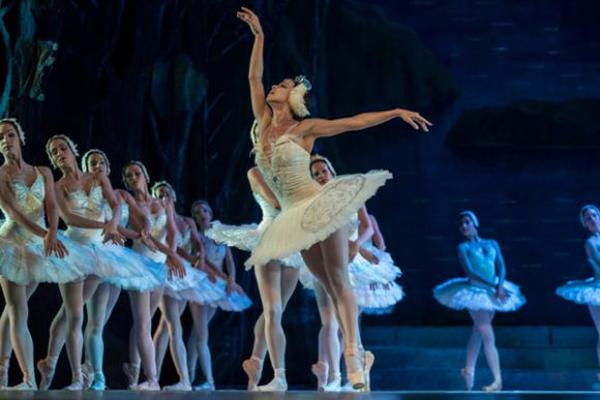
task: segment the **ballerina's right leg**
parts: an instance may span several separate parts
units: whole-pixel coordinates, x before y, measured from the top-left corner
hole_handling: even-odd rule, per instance
[[[600,365],[600,306],[587,305],[589,311],[595,326],[597,334],[597,339],[596,352],[598,364]],[[600,372],[597,376],[597,380],[600,381]],[[595,386],[600,386],[600,384],[596,382]]]
[[[48,390],[51,385],[53,379],[57,361],[66,340],[68,329],[68,323],[66,315],[64,301],[53,320],[50,327],[47,352],[46,357],[37,363],[37,367],[41,377],[40,384],[40,390]],[[89,276],[83,282],[83,301],[87,302],[95,292],[99,284],[99,278],[95,276]]]
[[[494,381],[489,385],[483,388],[484,391],[496,391],[502,389],[502,381],[499,357],[495,342],[495,337],[492,325],[492,321],[494,316],[494,312],[485,310],[470,310],[469,312],[474,322],[475,326],[482,338],[484,351],[488,365],[492,373]]]
[[[322,285],[317,282],[315,285],[315,294],[321,322],[321,328],[319,332],[319,360],[312,368],[313,373],[317,376],[318,384],[318,390],[323,391],[328,390],[328,383],[341,385],[341,381],[339,365],[340,355],[340,342],[338,336],[339,327],[336,316],[332,300],[326,292]],[[333,386],[331,389],[336,390]]]
[[[465,367],[461,370],[461,374],[465,382],[465,387],[468,391],[472,390],[474,383],[474,379],[477,360],[479,355],[482,344],[482,337],[477,327],[474,322],[471,335],[467,344],[466,352]]]
[[[10,360],[13,349],[10,334],[10,327],[9,314],[7,309],[5,306],[0,317],[0,391],[8,386],[8,372]],[[38,287],[38,283],[33,283],[26,286],[26,300],[29,301],[29,299]]]
[[[156,357],[157,375],[160,377],[164,360],[169,343],[169,333],[167,321],[163,312],[160,319],[159,323],[154,333],[153,338],[154,345],[155,347]],[[187,303],[186,301],[178,301],[179,311],[180,319],[186,307]],[[187,359],[186,362],[187,365]]]
[[[23,376],[23,383],[12,388],[18,390],[36,390],[37,386],[35,380],[33,361],[33,342],[27,325],[28,315],[27,292],[26,286],[16,284],[0,277],[0,282],[6,303],[6,307],[8,314],[10,337],[13,344],[16,357]]]
[[[191,390],[190,380],[187,363],[187,358],[185,345],[183,341],[183,332],[180,319],[182,312],[185,307],[186,301],[177,300],[168,296],[162,296],[160,307],[168,329],[170,353],[179,376],[180,380],[177,384],[165,387],[164,390],[187,391]]]
[[[254,339],[251,357],[243,362],[242,366],[248,377],[248,390],[254,391],[259,383],[262,373],[263,362],[268,348],[266,340],[264,311],[256,321],[254,328]],[[299,269],[282,265],[281,268],[281,283],[280,281],[281,292],[282,308],[284,312],[291,297],[297,285]]]
[[[134,389],[145,390],[161,390],[157,378],[155,359],[155,353],[151,335],[151,293],[134,291],[129,291],[133,322],[132,330],[133,348],[130,348],[130,360],[132,365],[136,365],[136,361],[141,360],[147,381],[133,387]]]

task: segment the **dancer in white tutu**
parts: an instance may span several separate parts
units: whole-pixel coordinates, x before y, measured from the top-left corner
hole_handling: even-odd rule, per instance
[[[258,17],[249,9],[243,8],[236,15],[249,26],[255,37],[250,61],[249,80],[253,114],[259,125],[259,136],[256,148],[256,162],[266,182],[276,196],[281,207],[281,212],[264,232],[246,265],[264,265],[269,262],[301,251],[306,264],[332,298],[344,335],[346,348],[344,352],[349,381],[357,389],[363,388],[366,382],[364,350],[360,339],[357,304],[348,279],[348,239],[345,227],[356,212],[392,175],[386,171],[376,171],[364,174],[341,177],[322,187],[311,178],[309,170],[310,155],[316,139],[371,127],[396,118],[402,119],[417,129],[427,130],[430,123],[417,113],[401,109],[361,114],[352,117],[333,120],[306,118],[309,114],[306,104],[311,86],[306,78],[286,79],[271,88],[267,96],[262,82],[264,37]],[[278,369],[274,383],[281,391],[286,389],[285,370]]]
[[[268,349],[273,370],[285,369],[285,355],[286,339],[281,323],[282,316],[287,304],[297,285],[299,269],[304,263],[299,253],[294,254],[280,260],[272,260],[266,264],[255,267],[254,270],[263,307],[263,311],[257,320],[254,327],[254,340],[251,356],[242,362],[242,366],[248,377],[248,391],[268,391],[272,389],[280,389],[288,385],[270,385],[258,386],[262,373],[264,359]],[[248,178],[253,196],[261,210],[262,218],[259,224],[251,224],[238,226],[224,225],[217,221],[212,222],[210,229],[206,232],[206,236],[218,242],[246,251],[252,251],[256,246],[261,235],[279,213],[279,204],[275,196],[265,182],[258,168],[254,167],[248,171]],[[255,120],[251,129],[251,139],[254,144],[257,137],[257,129],[258,125]]]
[[[400,269],[391,263],[381,262],[368,250],[364,246],[370,239],[373,234],[373,230],[367,209],[364,205],[358,210],[356,222],[351,225],[351,233],[349,239],[349,270],[350,280],[360,310],[367,308],[372,310],[387,309],[392,307],[403,298],[403,290],[394,280],[401,275]],[[310,367],[317,380],[317,390],[322,391],[338,391],[342,390],[341,383],[340,365],[342,339],[339,331],[339,327],[332,301],[321,284],[305,268],[301,268],[300,279],[304,286],[314,290],[322,326],[319,332],[319,361]],[[319,184],[324,185],[336,178],[336,173],[330,161],[326,158],[315,154],[311,158],[310,167],[311,175]],[[370,389],[367,380],[366,391]]]
[[[58,283],[62,286],[61,293],[63,301],[67,301],[67,294],[63,287],[69,283],[76,285],[91,272],[89,261],[94,254],[64,237],[58,238],[58,207],[55,196],[53,177],[48,168],[31,166],[23,160],[21,147],[25,142],[25,134],[15,119],[2,119],[0,123],[0,151],[4,158],[4,163],[0,169],[0,206],[6,218],[0,229],[0,251],[3,257],[0,266],[0,282],[6,303],[0,322],[0,339],[3,370],[2,384],[7,385],[5,376],[12,345],[23,376],[22,383],[10,389],[19,390],[37,390],[34,372],[33,345],[27,324],[28,314],[27,300],[40,282]],[[76,350],[77,343],[71,341],[71,349]],[[10,342],[5,339],[8,332],[10,333]]]
[[[474,384],[475,368],[482,342],[487,362],[494,379],[491,384],[483,387],[483,391],[498,391],[502,389],[502,379],[499,359],[492,322],[496,311],[503,312],[515,311],[524,305],[526,301],[518,286],[511,282],[505,280],[506,269],[499,245],[495,240],[480,238],[478,232],[479,222],[475,214],[471,211],[464,211],[459,214],[460,222],[459,229],[461,233],[468,240],[458,245],[458,259],[468,277],[452,279],[434,288],[433,293],[436,300],[445,306],[457,310],[467,310],[473,320],[473,330],[467,345],[465,368],[461,370],[467,390],[471,390]]]
[[[163,296],[164,287],[148,292],[144,292],[132,290],[128,292],[132,308],[133,324],[130,335],[130,363],[123,365],[130,388],[135,390],[154,391],[160,390],[156,366],[155,351],[151,334],[151,319],[160,302],[169,321],[173,342],[172,346],[177,350],[174,358],[180,382],[172,387],[174,389],[189,390],[190,386],[185,359],[185,349],[181,336],[181,328],[179,320],[179,310],[175,301],[170,301],[171,297]],[[148,187],[149,177],[144,165],[138,161],[130,161],[122,170],[124,185],[133,193],[133,202],[128,201],[129,207],[137,207],[144,211],[145,217],[143,223],[149,228],[142,228],[148,231],[160,252],[153,251],[140,240],[134,241],[133,249],[168,267],[171,275],[164,285],[172,291],[190,289],[199,283],[200,271],[190,277],[186,278],[188,271],[176,251],[176,238],[177,234],[173,218],[173,210],[172,203],[152,197]],[[138,384],[141,360],[147,380]]]
[[[591,235],[585,242],[585,250],[588,261],[593,270],[593,276],[585,280],[580,280],[570,281],[556,290],[557,295],[567,300],[572,301],[578,304],[587,305],[589,311],[595,326],[598,336],[596,351],[599,365],[600,365],[600,250],[600,210],[594,205],[585,205],[580,211],[579,215],[582,226],[588,229]],[[596,388],[600,387],[600,374],[597,375],[598,382],[593,386]]]
[[[193,202],[191,209],[192,216],[197,224],[206,254],[206,263],[212,268],[222,274],[226,269],[225,280],[221,277],[216,281],[225,291],[226,295],[217,302],[205,304],[198,303],[189,305],[194,324],[187,346],[189,368],[193,380],[196,373],[196,366],[198,361],[206,381],[202,384],[195,386],[193,390],[209,391],[215,389],[212,367],[212,360],[209,345],[209,325],[218,307],[228,311],[242,311],[250,306],[251,302],[240,286],[236,282],[236,271],[234,261],[229,247],[215,242],[204,234],[210,227],[213,217],[213,211],[209,203],[203,200]]]

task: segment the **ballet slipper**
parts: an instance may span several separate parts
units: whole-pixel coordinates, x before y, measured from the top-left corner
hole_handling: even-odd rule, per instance
[[[320,361],[311,366],[312,373],[316,376],[317,380],[317,391],[324,391],[324,387],[326,386],[327,382],[328,373],[329,367],[328,363]]]
[[[471,369],[464,368],[460,370],[460,373],[464,380],[465,386],[466,391],[471,391],[474,385],[474,371]]]
[[[255,391],[259,381],[262,374],[263,360],[260,359],[254,356],[242,362],[242,367],[244,371],[248,377],[248,382],[247,391]]]

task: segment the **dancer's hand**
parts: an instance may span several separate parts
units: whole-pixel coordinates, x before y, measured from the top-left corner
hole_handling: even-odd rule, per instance
[[[504,303],[508,298],[507,294],[504,288],[504,287],[499,285],[496,289],[496,293],[495,295],[498,300],[502,303]]]
[[[232,293],[236,292],[239,294],[243,294],[244,292],[242,288],[236,282],[229,280],[227,282],[226,291],[227,295],[231,295]]]
[[[416,130],[420,129],[425,132],[429,132],[428,127],[434,125],[423,117],[417,112],[412,111],[403,109],[397,109],[398,117],[410,125]]]
[[[70,253],[68,251],[62,242],[56,238],[56,232],[48,230],[45,235],[43,240],[44,248],[46,256],[54,255],[59,258],[63,258]]]
[[[376,265],[379,264],[380,259],[376,256],[370,251],[362,247],[359,250],[359,252],[363,257],[364,258],[371,263]]]
[[[166,264],[169,269],[169,278],[175,277],[179,278],[183,278],[186,274],[185,268],[184,268],[182,260],[174,253],[167,256]]]
[[[149,249],[153,252],[157,252],[157,248],[152,239],[151,234],[147,231],[142,229],[139,234],[140,234],[140,242],[142,243]]]
[[[103,244],[110,241],[113,243],[121,246],[125,244],[125,237],[118,232],[117,228],[113,223],[108,222],[104,224],[103,231]]]
[[[263,34],[262,26],[258,17],[253,11],[245,7],[241,7],[241,10],[236,13],[237,18],[245,22],[250,28],[254,36],[262,36]]]

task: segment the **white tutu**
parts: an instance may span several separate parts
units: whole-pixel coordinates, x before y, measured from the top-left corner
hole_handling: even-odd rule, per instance
[[[63,242],[69,253],[63,259],[53,256],[46,256],[43,244],[43,239],[8,218],[0,227],[0,252],[2,259],[0,265],[0,275],[9,281],[23,285],[46,282],[53,283],[64,283],[79,280],[91,273],[93,269],[95,257],[94,253],[88,249],[70,240],[58,231],[57,238]],[[43,176],[39,171],[35,180],[30,187],[18,180],[13,180],[10,184],[14,193],[17,207],[26,217],[35,222],[40,226],[45,227],[45,188]]]
[[[572,301],[578,304],[582,304],[596,306],[600,306],[600,281],[592,277],[585,280],[578,280],[570,281],[556,289],[556,294],[561,297],[569,301]]]
[[[272,155],[270,159],[270,167],[257,159],[257,163],[268,183],[280,202],[282,209],[280,213],[265,230],[251,256],[246,262],[247,266],[266,264],[270,260],[283,258],[308,248],[314,244],[323,240],[348,223],[357,211],[392,176],[388,171],[373,171],[362,174],[340,176],[322,186],[312,179],[309,168],[310,162],[310,154],[294,141],[289,139],[274,144]]]
[[[259,229],[259,225],[255,224],[248,224],[236,226],[223,224],[218,221],[214,221],[211,225],[210,229],[205,232],[206,236],[219,243],[222,243],[228,246],[234,247],[244,251],[252,251],[257,245],[263,230]],[[287,257],[284,257],[278,260],[282,264],[289,267],[298,268],[304,267],[304,262],[300,254],[296,252]],[[252,266],[246,266],[247,271]]]
[[[369,285],[354,288],[354,292],[359,306],[364,308],[363,312],[370,314],[382,314],[391,312],[393,310],[393,306],[399,302],[404,298],[404,292],[401,286],[392,281],[387,283],[373,283]]]
[[[245,310],[251,306],[252,302],[248,296],[244,293],[232,292],[231,294],[227,294],[226,289],[226,281],[222,279],[218,279],[216,283],[223,290],[224,296],[212,305],[218,307],[225,311],[241,312]]]
[[[435,287],[433,291],[434,298],[440,303],[445,306],[457,310],[482,310],[506,312],[515,311],[521,307],[526,303],[525,297],[521,294],[520,289],[516,284],[505,280],[503,285],[507,296],[506,300],[502,302],[497,299],[495,295],[495,291],[492,287],[482,284],[473,282],[467,278],[454,278]]]
[[[33,283],[66,283],[82,279],[93,271],[95,256],[92,251],[72,241],[59,232],[57,236],[70,253],[61,259],[55,256],[46,256],[43,244],[42,238],[31,236],[25,241],[22,236],[14,242],[7,238],[6,233],[15,229],[22,229],[15,223],[7,221],[0,228],[0,275],[7,280],[22,285],[27,285]],[[12,234],[7,237],[16,238]]]

